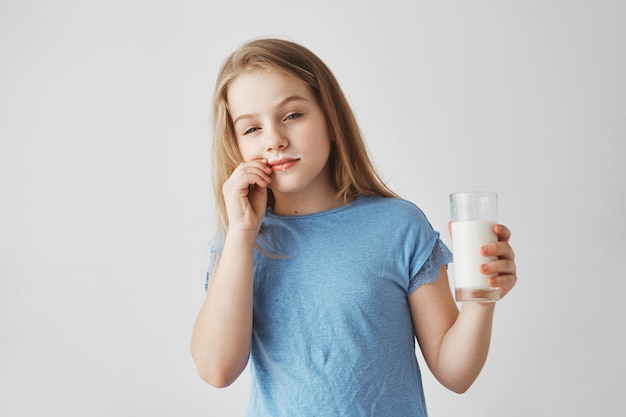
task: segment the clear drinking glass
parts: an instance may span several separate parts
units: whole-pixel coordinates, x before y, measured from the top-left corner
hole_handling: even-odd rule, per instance
[[[480,265],[496,259],[492,256],[483,256],[480,251],[481,246],[496,241],[497,237],[493,230],[493,226],[497,223],[497,194],[493,192],[463,192],[450,195],[451,225],[452,248],[453,254],[453,274],[455,286],[455,297],[457,301],[497,301],[499,297],[499,289],[488,285],[489,275],[483,274],[480,270]]]

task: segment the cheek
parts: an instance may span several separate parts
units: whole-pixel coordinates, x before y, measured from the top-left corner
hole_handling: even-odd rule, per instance
[[[244,141],[237,141],[237,146],[242,157],[243,161],[250,161],[259,158],[257,149],[249,143],[245,143]]]
[[[318,139],[318,149],[320,153],[321,154],[322,154],[327,158],[329,157],[331,153],[334,146],[333,142],[328,136],[324,135]]]

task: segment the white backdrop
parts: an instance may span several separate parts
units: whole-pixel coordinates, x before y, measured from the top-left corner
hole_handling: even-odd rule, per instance
[[[229,52],[254,36],[280,36],[300,42],[321,56],[336,73],[356,112],[377,166],[392,188],[421,206],[447,243],[448,193],[486,188],[500,193],[500,221],[512,228],[519,273],[518,287],[497,306],[491,355],[482,374],[468,393],[459,396],[443,389],[423,366],[428,407],[432,416],[622,416],[626,407],[623,378],[626,373],[623,308],[626,254],[624,209],[626,137],[626,2],[570,0],[408,2],[397,0],[378,2],[323,0],[295,2],[232,0],[227,2],[126,0],[45,2],[27,1],[0,2],[0,416],[241,416],[247,398],[247,372],[229,389],[212,389],[197,377],[189,351],[190,330],[203,297],[204,257],[214,228],[209,159],[209,115],[212,90],[218,67]]]

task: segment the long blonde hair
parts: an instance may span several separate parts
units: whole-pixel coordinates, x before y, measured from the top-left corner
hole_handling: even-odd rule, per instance
[[[387,197],[399,197],[390,190],[379,177],[370,159],[354,114],[334,75],[322,60],[308,49],[294,42],[278,39],[256,39],[245,44],[228,57],[221,68],[217,79],[213,102],[213,137],[214,189],[219,221],[218,230],[225,233],[228,228],[228,221],[222,189],[223,185],[242,160],[236,141],[227,102],[228,89],[233,80],[243,72],[253,69],[266,69],[282,71],[295,76],[305,83],[316,98],[325,116],[330,137],[334,139],[329,161],[331,176],[338,194],[345,200],[362,195],[366,196],[377,195]],[[268,204],[273,205],[273,194],[268,189]]]

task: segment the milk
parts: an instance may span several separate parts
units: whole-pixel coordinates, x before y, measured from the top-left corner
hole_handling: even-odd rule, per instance
[[[493,227],[496,223],[492,221],[476,220],[478,221],[468,221],[452,222],[451,224],[453,255],[453,265],[455,288],[475,289],[488,287],[487,281],[489,276],[480,272],[480,265],[495,260],[495,256],[483,256],[480,251],[481,247],[489,243],[496,241],[497,237],[493,231]]]

